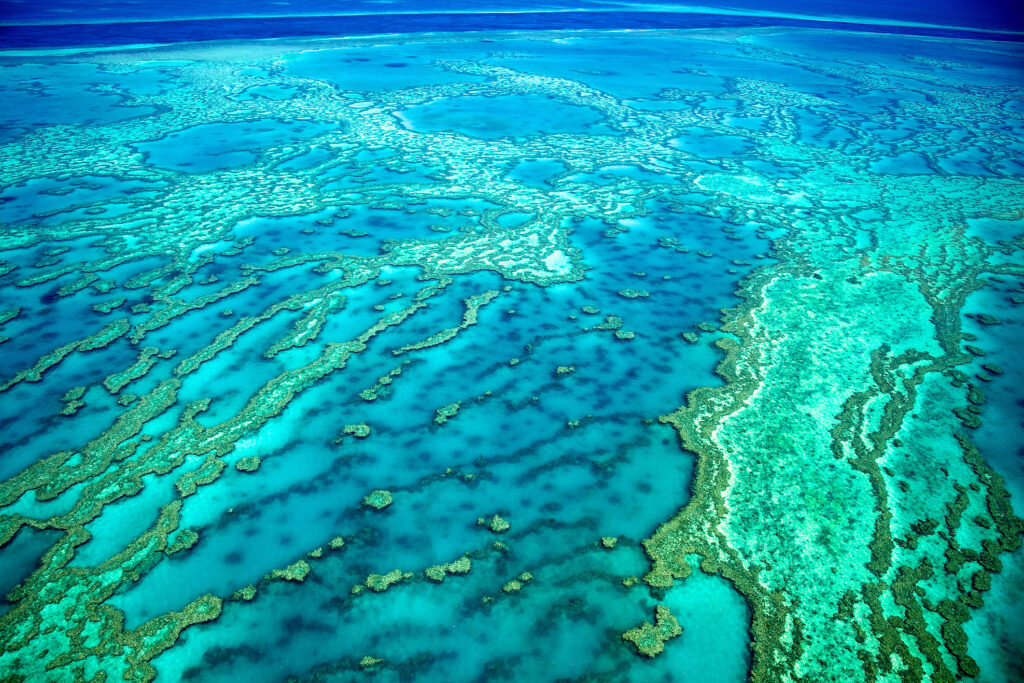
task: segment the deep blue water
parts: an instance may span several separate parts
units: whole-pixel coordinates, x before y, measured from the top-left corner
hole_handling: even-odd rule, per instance
[[[489,0],[470,2],[459,0],[394,0],[387,2],[372,0],[261,0],[239,3],[234,0],[187,0],[171,3],[152,3],[117,0],[94,2],[83,0],[59,0],[43,3],[30,0],[8,0],[3,3],[3,23],[72,23],[78,21],[157,20],[248,15],[293,16],[303,14],[359,14],[382,15],[405,13],[446,12],[498,13],[503,12],[580,10],[594,12],[656,8],[666,10],[697,6],[740,12],[762,12],[809,15],[819,19],[838,16],[867,19],[936,24],[1000,30],[1021,30],[1024,26],[1021,3],[1015,0],[984,0],[977,3],[960,0],[910,0],[894,3],[885,3],[874,0],[855,0],[844,2],[833,0],[788,0],[772,2],[761,0],[732,0],[723,3],[651,2],[605,2],[597,0]]]
[[[9,48],[92,46],[283,37],[510,30],[702,28],[738,26],[804,26],[945,36],[963,35],[961,31],[935,27],[960,27],[972,29],[972,37],[1012,38],[1012,33],[1024,31],[1024,13],[1016,0],[990,0],[968,3],[957,0],[889,3],[813,0],[767,3],[748,0],[719,5],[693,5],[705,9],[684,12],[671,3],[608,3],[584,1],[490,0],[480,3],[410,0],[382,3],[359,0],[352,2],[273,2],[266,0],[241,4],[228,0],[210,2],[140,3],[117,0],[99,3],[65,0],[43,3],[15,0],[0,4],[0,45]],[[828,20],[842,18],[842,23]]]

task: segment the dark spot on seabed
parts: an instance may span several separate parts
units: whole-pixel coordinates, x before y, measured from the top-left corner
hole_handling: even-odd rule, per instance
[[[392,63],[386,63],[385,66],[395,68],[399,68],[407,66],[407,63],[403,62],[396,62]]]

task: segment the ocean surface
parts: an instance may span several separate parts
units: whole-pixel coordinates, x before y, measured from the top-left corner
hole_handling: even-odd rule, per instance
[[[317,681],[1008,681],[1024,679],[1024,362],[1024,23],[1012,3],[801,3],[715,7],[593,2],[384,3],[4,2],[0,16],[0,597],[0,680]]]
[[[1017,39],[1024,34],[1024,13],[1018,0],[907,0],[896,4],[862,0],[841,3],[834,0],[792,0],[765,5],[761,0],[736,0],[726,5],[596,0],[486,0],[469,3],[447,0],[265,0],[241,3],[236,0],[187,0],[171,3],[138,2],[134,0],[87,1],[63,0],[42,3],[31,0],[6,0],[0,10],[0,44],[6,47],[37,48],[100,46],[307,36],[351,36],[399,33],[415,33],[544,30],[678,29],[746,26],[796,26],[962,38],[966,31],[980,38]]]

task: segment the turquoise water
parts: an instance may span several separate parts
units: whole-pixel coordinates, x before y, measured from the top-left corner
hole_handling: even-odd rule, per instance
[[[516,136],[530,136],[559,133],[614,134],[613,130],[601,124],[603,118],[599,111],[566,104],[550,97],[524,95],[468,97],[461,95],[455,99],[434,101],[404,110],[398,115],[410,130],[435,133],[445,131],[486,139]]]
[[[0,427],[0,590],[9,591],[0,609],[0,671],[30,680],[103,673],[143,680],[559,680],[694,681],[789,680],[1010,680],[1021,675],[1020,596],[1024,431],[1020,415],[1024,202],[1024,95],[1019,44],[784,28],[734,28],[690,31],[534,32],[200,43],[59,55],[0,56],[0,90],[18,104],[0,115]]]

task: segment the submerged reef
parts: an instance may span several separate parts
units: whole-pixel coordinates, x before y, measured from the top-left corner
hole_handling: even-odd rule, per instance
[[[376,510],[380,510],[387,507],[393,503],[393,495],[387,490],[376,489],[363,498],[363,505]]]
[[[431,581],[442,582],[447,574],[466,574],[471,570],[472,562],[469,557],[464,556],[454,561],[441,565],[435,565],[427,568],[424,573]]]
[[[645,622],[640,626],[630,630],[623,634],[622,639],[633,644],[639,654],[648,657],[654,657],[664,651],[665,642],[682,634],[682,629],[678,622],[666,605],[658,605],[656,609],[655,623]]]
[[[476,524],[479,526],[483,526],[489,529],[496,534],[500,534],[508,531],[511,527],[509,522],[497,514],[494,514],[492,518],[488,520],[482,517],[478,518]]]
[[[954,40],[958,61],[828,50],[831,32],[748,29],[603,35],[437,36],[246,46],[216,44],[49,57],[48,67],[83,70],[80,98],[117,96],[89,121],[38,123],[31,115],[0,138],[0,338],[5,451],[0,486],[0,560],[15,558],[0,622],[0,673],[16,680],[138,680],[267,675],[263,657],[303,680],[382,673],[450,679],[664,679],[695,663],[708,616],[685,592],[698,578],[736,589],[731,629],[740,635],[734,670],[757,681],[953,681],[985,675],[971,619],[990,607],[1006,566],[1018,559],[1024,526],[1014,507],[1021,489],[983,446],[985,429],[1020,362],[999,346],[1024,305],[1024,167],[1020,72],[991,66],[1021,55],[1010,45]],[[54,73],[1,58],[0,77],[43,98]],[[291,639],[299,631],[331,633],[314,659]],[[404,645],[409,632],[423,633],[444,655]],[[554,658],[548,648],[573,638],[579,656]],[[934,51],[931,41],[903,38],[905,52]],[[474,637],[471,663],[448,655]],[[559,67],[576,46],[591,60]],[[616,50],[623,66],[600,63]]]
[[[684,446],[701,456],[692,501],[644,543],[655,564],[645,580],[653,587],[666,587],[691,573],[685,554],[701,555],[703,570],[729,577],[754,606],[754,678],[789,681],[796,678],[946,680],[979,674],[961,626],[985,599],[979,589],[1000,566],[1000,555],[1021,548],[1022,519],[1015,515],[1001,477],[983,461],[964,428],[973,426],[961,416],[975,387],[958,379],[956,366],[968,362],[959,313],[968,294],[984,285],[983,273],[1022,274],[1022,266],[999,258],[1005,251],[966,234],[966,221],[976,216],[1022,217],[1024,196],[1019,178],[934,175],[891,176],[868,173],[864,160],[827,148],[802,153],[814,163],[803,177],[801,207],[787,211],[793,229],[773,243],[778,265],[756,271],[743,282],[741,305],[727,312],[720,346],[727,355],[718,368],[727,385],[690,393],[684,407],[660,419],[677,430]],[[996,122],[1002,92],[964,86],[970,97],[953,99],[932,87],[939,105],[929,109],[906,103],[917,119],[938,128],[952,116],[982,136]],[[879,217],[853,221],[817,206],[875,208]],[[832,66],[829,72],[884,88],[888,77]],[[917,543],[921,521],[932,518],[928,543]],[[966,508],[980,512],[981,521],[961,515]]]

